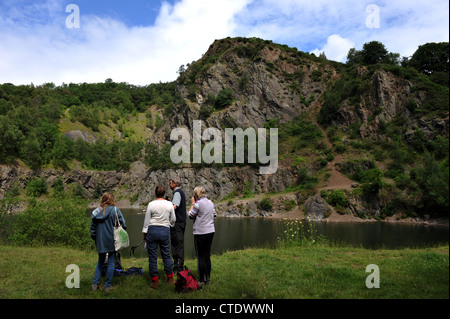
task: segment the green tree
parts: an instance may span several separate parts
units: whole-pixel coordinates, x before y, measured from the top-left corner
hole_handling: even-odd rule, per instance
[[[423,166],[416,169],[415,172],[415,179],[422,191],[421,196],[422,208],[425,212],[432,213],[443,213],[448,215],[449,207],[449,162],[447,158],[440,163],[430,154],[426,153]]]
[[[0,163],[9,164],[14,158],[18,157],[20,150],[21,142],[24,138],[24,136],[17,126],[11,123],[10,119],[6,116],[0,115]]]
[[[363,61],[362,52],[355,49],[356,48],[351,48],[348,53],[347,56],[347,64],[361,64]]]
[[[383,183],[382,179],[383,177],[383,173],[380,169],[376,168],[374,168],[366,171],[362,179],[362,186],[363,190],[367,193],[376,193],[382,187]]]
[[[438,72],[442,72],[447,73],[447,78],[449,71],[449,42],[442,42],[440,43],[428,43],[420,46],[415,52],[409,61],[409,65],[421,72],[429,75]]]
[[[363,50],[359,51],[354,48],[350,49],[347,55],[347,64],[354,65],[359,64],[372,65],[370,64],[384,63],[398,65],[402,62],[401,61],[400,54],[396,53],[389,52],[386,48],[381,42],[377,41],[371,41],[363,45]]]
[[[385,61],[388,55],[388,51],[382,43],[378,41],[372,41],[367,43],[366,42],[363,46],[362,55],[362,62],[367,65],[372,64],[376,64]]]
[[[55,166],[66,170],[69,168],[68,163],[73,157],[73,153],[74,141],[65,136],[61,134],[57,139],[52,150],[52,155],[53,161]]]
[[[26,194],[29,196],[38,197],[46,193],[48,188],[47,183],[43,178],[37,178],[29,182],[26,188]]]
[[[40,145],[38,140],[35,136],[31,136],[31,137],[25,140],[22,145],[21,152],[21,156],[20,156],[29,167],[33,169],[37,169],[40,168],[43,163],[43,160],[41,154],[41,150]]]

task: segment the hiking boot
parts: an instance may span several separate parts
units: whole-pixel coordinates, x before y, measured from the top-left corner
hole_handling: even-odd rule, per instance
[[[171,286],[175,285],[174,284],[174,282],[173,278],[174,274],[172,273],[171,275],[167,275],[168,284]]]
[[[93,284],[92,287],[92,291],[98,291],[99,285],[97,284]]]
[[[112,286],[107,286],[109,287],[105,287],[104,291],[105,293],[109,293],[113,288]]]
[[[151,280],[152,280],[149,286],[151,287],[149,288],[157,289],[159,286],[159,280],[158,276],[154,276],[156,277],[152,277]]]
[[[159,288],[159,281],[152,281],[149,286],[151,287],[149,288],[155,289]]]

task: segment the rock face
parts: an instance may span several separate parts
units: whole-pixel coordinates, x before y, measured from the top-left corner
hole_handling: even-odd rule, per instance
[[[92,143],[93,143],[97,141],[97,138],[96,137],[85,132],[79,131],[81,130],[73,130],[66,133],[65,132],[65,136],[73,140],[81,139],[87,142]]]
[[[308,198],[304,205],[305,205],[305,218],[306,218],[312,221],[321,221],[325,214],[331,210],[331,208],[326,202],[320,195],[321,194],[314,194],[314,195]]]
[[[292,121],[296,116],[306,113],[314,118],[321,106],[323,94],[328,85],[342,76],[336,64],[327,63],[308,54],[263,40],[222,39],[214,42],[204,56],[182,73],[177,81],[176,98],[171,115],[148,141],[155,144],[176,143],[170,140],[170,133],[173,128],[186,127],[192,132],[194,120],[203,119],[203,128],[264,128],[268,121],[274,120],[279,126]],[[194,186],[203,185],[212,200],[220,199],[236,191],[241,194],[249,185],[253,193],[269,193],[280,192],[295,185],[296,177],[291,166],[279,166],[275,174],[261,175],[258,168],[251,166],[193,168],[189,167],[163,170],[150,170],[141,162],[134,162],[129,171],[107,172],[80,170],[67,171],[47,169],[35,171],[21,167],[0,166],[0,199],[4,198],[6,192],[14,185],[24,189],[29,181],[37,177],[45,178],[49,187],[60,177],[65,187],[80,185],[86,196],[94,199],[107,190],[113,192],[118,200],[133,207],[142,206],[152,199],[155,186],[159,184],[168,187],[169,178],[176,176],[180,178],[184,189],[190,198]],[[383,125],[400,117],[405,118],[406,140],[412,140],[419,130],[426,139],[434,139],[439,135],[448,137],[449,127],[449,116],[415,118],[411,116],[411,105],[423,105],[427,100],[426,92],[414,88],[411,81],[381,69],[370,75],[367,68],[359,67],[356,71],[356,78],[366,85],[360,91],[360,102],[354,105],[348,99],[340,103],[337,113],[333,118],[333,126],[347,130],[357,127],[361,138],[382,138],[380,131]],[[315,220],[321,220],[331,207],[317,194],[303,200],[306,217]],[[266,216],[268,212],[258,208],[256,200],[239,207],[237,203],[222,208],[227,216],[244,215],[249,211],[251,216]],[[205,111],[222,90],[231,90],[233,101],[227,106]],[[96,138],[80,131],[71,131],[66,134],[71,139],[81,138],[94,143]],[[370,211],[361,202],[352,205],[358,211]]]
[[[276,174],[268,175],[260,175],[257,168],[245,167],[215,168],[204,168],[200,169],[188,168],[151,171],[139,161],[132,165],[130,171],[110,171],[106,172],[75,170],[70,172],[59,170],[49,170],[35,171],[27,169],[0,165],[1,188],[0,199],[4,198],[6,192],[16,182],[20,188],[24,189],[29,182],[36,178],[44,178],[50,188],[60,177],[67,190],[70,185],[80,185],[86,196],[98,202],[97,196],[107,191],[113,192],[118,201],[122,200],[123,205],[137,208],[146,204],[154,198],[154,190],[157,185],[162,185],[166,187],[166,194],[172,196],[168,184],[169,180],[174,177],[179,177],[187,196],[191,197],[194,187],[200,185],[204,186],[210,199],[217,200],[235,191],[242,192],[249,184],[252,192],[265,193],[275,192],[290,186],[294,183],[294,176],[290,170],[282,168]]]
[[[420,90],[415,90],[414,85],[408,80],[391,73],[384,70],[376,70],[367,85],[372,88],[361,94],[361,100],[358,105],[352,105],[347,101],[343,102],[335,117],[332,125],[343,128],[348,128],[355,124],[359,125],[359,133],[361,138],[382,138],[380,131],[380,127],[398,118],[404,119],[409,130],[405,134],[406,139],[410,141],[415,132],[419,130],[423,133],[426,139],[434,139],[439,135],[448,137],[449,133],[449,120],[448,111],[445,117],[433,118],[421,117],[420,119],[416,119],[412,116],[410,108],[422,105],[426,102],[427,96],[425,92]],[[366,72],[360,70],[358,73],[362,80]]]
[[[243,43],[230,39],[221,39],[213,43],[202,59],[192,64],[178,80],[177,92],[184,102],[174,104],[173,116],[163,125],[160,131],[166,134],[155,134],[152,141],[158,143],[169,141],[169,131],[175,127],[185,127],[192,130],[192,122],[201,118],[201,110],[208,106],[208,97],[216,97],[223,89],[231,89],[234,102],[223,109],[217,110],[205,118],[205,127],[223,128],[230,127],[239,127],[244,129],[248,127],[263,128],[265,123],[272,119],[277,119],[279,123],[289,122],[298,115],[310,111],[313,104],[325,89],[325,82],[337,76],[337,72],[328,64],[313,61],[309,55],[296,51],[284,49],[277,45],[268,42],[256,45],[251,43]]]

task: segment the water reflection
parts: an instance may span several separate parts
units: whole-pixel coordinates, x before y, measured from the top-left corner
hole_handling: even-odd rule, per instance
[[[414,248],[425,247],[449,242],[449,228],[444,226],[437,226],[414,224],[386,223],[382,222],[354,223],[329,223],[319,222],[314,225],[317,233],[323,235],[330,241],[344,243],[359,247],[374,249],[381,248],[393,249],[398,248]],[[275,247],[278,236],[282,229],[282,221],[259,218],[217,218],[215,222],[216,230],[212,246],[213,254],[220,254],[228,250],[236,250],[248,247]],[[142,240],[142,229],[145,213],[140,210],[122,209],[127,224],[130,237],[130,247],[139,244]],[[192,221],[188,219],[185,234],[185,254],[187,258],[195,258],[195,251],[193,243]],[[135,251],[136,258],[146,256],[142,245]],[[130,248],[122,251],[122,256],[129,256]]]

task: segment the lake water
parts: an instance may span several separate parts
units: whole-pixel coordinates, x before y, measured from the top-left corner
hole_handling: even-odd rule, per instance
[[[348,223],[316,222],[314,226],[318,234],[323,235],[330,241],[349,244],[353,246],[372,249],[383,248],[391,249],[404,248],[415,248],[426,247],[449,242],[449,227],[445,226],[414,224],[386,223],[387,222]],[[226,251],[243,249],[247,247],[275,247],[278,237],[282,231],[282,221],[278,220],[259,218],[224,218],[218,217],[215,222],[216,231],[213,241],[212,254],[220,254]],[[127,225],[130,238],[130,247],[139,244],[142,240],[142,230],[145,214],[142,210],[130,209],[122,209]],[[191,258],[195,257],[195,250],[193,242],[192,223],[188,218],[185,235],[185,256]],[[144,243],[134,251],[136,257],[148,256],[144,253]],[[121,251],[123,257],[130,256],[130,248]]]

